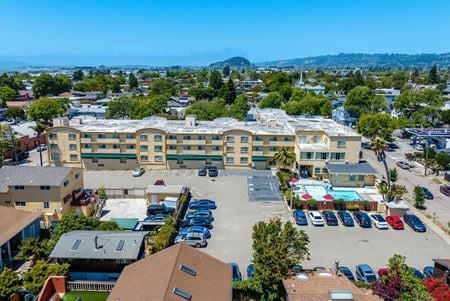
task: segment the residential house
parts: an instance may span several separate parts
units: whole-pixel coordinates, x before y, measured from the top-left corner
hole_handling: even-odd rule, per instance
[[[39,212],[42,216],[43,226],[49,226],[53,221],[57,221],[61,218],[63,214],[73,209],[71,206],[72,202],[78,200],[83,194],[83,174],[82,169],[69,167],[45,167],[23,166],[14,166],[4,165],[0,170],[0,205],[30,212]]]
[[[351,126],[355,125],[358,119],[357,115],[342,106],[337,108],[332,111],[332,120],[336,121],[337,123],[342,124],[346,126]]]
[[[19,253],[19,248],[24,239],[31,237],[39,237],[40,233],[40,214],[36,212],[27,212],[3,206],[0,206],[0,217],[1,215],[0,224],[0,271],[6,266],[12,265],[15,256]]]
[[[312,92],[316,94],[325,94],[325,87],[320,85],[314,86],[306,84],[300,88],[303,89],[307,92],[310,93]]]
[[[68,116],[70,118],[71,118],[79,116],[90,116],[94,117],[98,119],[104,119],[107,111],[108,107],[103,105],[81,104],[80,101],[71,101],[73,102],[69,105]]]
[[[399,89],[391,88],[380,88],[374,90],[375,95],[379,95],[384,96],[389,106],[390,107],[391,107],[400,94],[401,91]]]
[[[142,231],[124,232],[102,231],[92,231],[79,230],[66,233],[61,236],[51,253],[49,258],[59,263],[70,263],[70,279],[78,280],[115,281],[124,268],[126,266],[141,259],[145,256],[145,243],[144,239],[147,233]]]
[[[180,243],[158,252],[135,263],[129,265],[124,269],[107,300],[112,301],[122,300],[131,301],[139,301],[143,300],[162,301],[170,300],[175,301],[198,300],[232,301],[232,273],[229,265],[199,250],[193,248],[185,244]]]
[[[434,259],[433,258],[435,271],[434,276],[435,278],[439,278],[444,277],[444,279],[449,286],[450,286],[450,259]]]
[[[369,163],[365,162],[363,163],[352,164],[342,163],[326,163],[326,169],[327,167],[330,183],[334,186],[350,186],[355,187],[374,186],[377,172]]]

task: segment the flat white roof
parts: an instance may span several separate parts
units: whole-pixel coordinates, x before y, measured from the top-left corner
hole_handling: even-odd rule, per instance
[[[184,186],[182,185],[149,185],[147,188],[146,193],[149,194],[180,194]]]

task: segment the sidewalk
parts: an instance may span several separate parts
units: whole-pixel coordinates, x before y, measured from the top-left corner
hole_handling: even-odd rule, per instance
[[[421,211],[414,207],[411,203],[407,202],[410,208],[409,210],[421,219],[424,224],[430,229],[433,231],[440,237],[449,245],[450,245],[450,235],[448,234],[437,225],[429,218],[422,213]]]

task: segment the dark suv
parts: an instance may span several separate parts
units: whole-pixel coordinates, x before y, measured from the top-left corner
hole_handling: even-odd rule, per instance
[[[322,215],[325,221],[328,226],[336,226],[338,225],[338,221],[336,215],[331,211],[324,211],[323,210]]]
[[[175,212],[175,208],[165,206],[165,205],[152,204],[147,207],[147,216],[149,216],[162,213],[165,214],[171,214]]]
[[[218,171],[217,167],[213,166],[210,166],[208,170],[208,175],[211,177],[217,177],[218,175]]]
[[[370,218],[367,213],[359,211],[354,213],[354,218],[360,226],[360,227],[365,228],[372,228],[372,224]]]

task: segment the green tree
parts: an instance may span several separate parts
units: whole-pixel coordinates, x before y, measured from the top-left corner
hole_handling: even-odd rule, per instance
[[[166,248],[172,244],[177,232],[175,225],[175,219],[171,217],[165,220],[165,224],[164,224],[156,235],[153,242],[152,249],[153,253],[155,253]]]
[[[283,100],[283,97],[277,92],[270,92],[269,95],[262,99],[259,105],[259,107],[263,109],[266,108],[280,108]]]
[[[360,117],[356,124],[356,128],[359,133],[366,137],[371,138],[378,136],[382,138],[387,141],[392,141],[392,134],[394,130],[397,126],[396,119],[392,118],[389,114],[381,113],[375,114],[365,114]]]
[[[29,237],[22,241],[22,243],[19,248],[19,254],[17,255],[17,259],[24,260],[30,260],[31,257],[33,262],[37,260],[46,260],[51,250],[48,249],[47,240],[43,240],[38,237]]]
[[[435,159],[436,163],[443,169],[441,170],[447,170],[449,167],[450,161],[450,157],[448,154],[441,152],[440,152],[436,154]]]
[[[387,150],[387,145],[385,139],[381,137],[376,137],[372,140],[371,147],[374,152],[376,156],[378,161],[383,163],[385,169],[387,182],[389,189],[391,185],[389,169],[387,164],[385,151]]]
[[[77,70],[73,73],[72,77],[73,81],[79,81],[83,80],[84,74],[82,70]]]
[[[27,118],[26,117],[25,111],[20,107],[9,107],[5,113],[5,117],[10,118],[15,120],[19,119],[20,120]]]
[[[4,73],[1,75],[0,76],[0,87],[6,86],[16,91],[17,91],[22,88],[21,87],[15,79],[15,77],[13,76],[9,76],[8,74]]]
[[[57,75],[53,76],[47,73],[43,73],[36,78],[33,83],[33,93],[35,98],[40,98],[45,96],[54,95],[58,95],[61,93],[69,91],[72,87],[72,82],[70,78],[66,76],[62,75]]]
[[[415,186],[414,189],[414,203],[416,208],[423,208],[423,207],[425,203],[425,193],[422,187],[419,186]]]
[[[242,94],[240,95],[239,95],[231,106],[230,109],[230,116],[239,120],[243,120],[245,119],[250,108],[248,104],[249,100],[247,96],[248,95]]]
[[[429,72],[428,77],[428,83],[433,84],[439,84],[440,80],[440,78],[437,69],[436,65],[433,65]]]
[[[445,110],[441,112],[440,115],[439,119],[444,123],[448,125],[450,125],[450,110]]]
[[[14,147],[16,143],[17,145],[17,140],[11,130],[9,125],[4,126],[0,125],[0,168],[2,165],[6,155],[14,150]]]
[[[1,271],[0,276],[0,300],[9,300],[9,297],[21,288],[21,281],[18,276],[17,272],[16,272],[9,268],[5,268]]]
[[[4,102],[13,100],[15,97],[17,93],[14,89],[10,89],[12,88],[6,86],[2,86],[1,88],[0,86],[0,99],[4,101]]]
[[[369,113],[374,113],[373,108],[373,100],[375,95],[369,87],[363,86],[358,86],[350,91],[346,98],[344,103],[344,107],[358,116]]]
[[[34,294],[38,294],[42,288],[46,280],[50,276],[64,276],[68,275],[70,265],[66,263],[62,264],[49,264],[44,261],[39,260],[31,269],[24,274],[23,280],[25,288]]]
[[[130,73],[128,80],[128,82],[130,90],[133,90],[137,88],[138,86],[138,81],[136,77],[133,73]]]
[[[213,89],[216,95],[218,95],[219,91],[222,89],[223,85],[222,76],[220,72],[216,71],[212,71],[210,74],[209,79],[209,87]]]
[[[129,113],[134,101],[136,101],[131,98],[125,97],[120,97],[118,98],[113,100],[109,102],[108,103],[108,109],[106,113],[106,118],[109,119],[119,119],[127,117],[129,117]]]
[[[236,93],[233,81],[230,78],[227,83],[224,86],[222,90],[222,96],[227,104],[233,104],[236,98]]]
[[[151,82],[150,87],[150,94],[154,96],[157,95],[163,95],[167,97],[176,93],[174,86],[174,85],[171,79],[156,79]]]
[[[226,107],[224,99],[219,99],[210,102],[205,100],[201,101],[197,101],[192,104],[186,111],[186,115],[192,115],[190,114],[196,115],[199,120],[212,120],[221,117],[226,117],[230,115]]]
[[[224,77],[226,77],[230,76],[230,67],[228,64],[223,67],[223,71],[222,72]]]
[[[59,116],[63,116],[67,110],[66,105],[67,99],[61,99],[43,98],[36,101],[31,104],[28,110],[28,114],[30,119],[37,122],[40,121],[48,122],[53,118]]]
[[[309,237],[303,230],[296,229],[289,221],[283,225],[279,218],[275,218],[268,221],[269,222],[260,221],[253,226],[253,232],[252,236],[253,242],[253,256],[255,268],[255,281],[260,288],[261,296],[261,300],[284,300],[282,280],[289,276],[293,266],[309,258],[309,249],[308,251]]]
[[[274,155],[274,159],[277,163],[281,169],[293,168],[293,166],[296,161],[296,155],[293,149],[289,147],[283,146],[278,149]]]
[[[330,101],[326,100],[328,101],[325,101],[320,110],[321,114],[320,115],[326,118],[331,118],[332,113],[333,109],[333,107]]]
[[[389,175],[391,183],[396,183],[398,180],[398,172],[397,168],[392,168],[391,170],[390,168]]]

